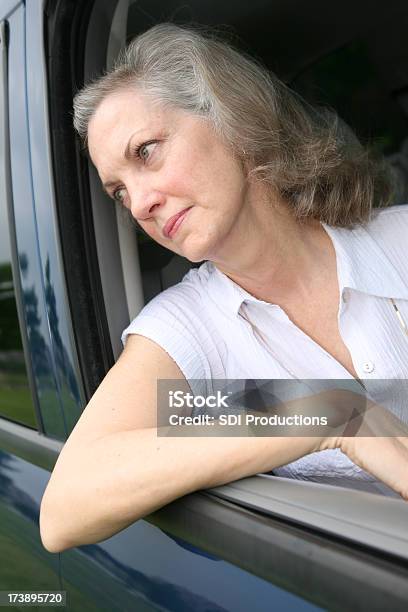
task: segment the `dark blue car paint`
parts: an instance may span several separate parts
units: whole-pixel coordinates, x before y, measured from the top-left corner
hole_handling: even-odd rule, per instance
[[[273,607],[297,610],[312,610],[317,608],[259,578],[223,561],[201,553],[189,545],[181,545],[158,528],[142,520],[115,536],[96,545],[82,546],[57,555],[50,554],[42,547],[38,527],[39,505],[50,475],[47,471],[15,456],[0,451],[0,512],[7,520],[1,524],[0,534],[7,534],[24,557],[33,561],[36,576],[23,576],[16,571],[14,584],[4,584],[0,575],[0,585],[3,590],[32,588],[36,581],[39,589],[55,590],[61,588],[67,590],[69,609],[85,610],[106,609],[111,611],[164,609],[184,612],[205,610],[252,611],[267,611]],[[58,560],[61,556],[62,584],[60,588]],[[1,568],[5,567],[8,559],[1,559]],[[51,568],[53,579],[49,579]]]

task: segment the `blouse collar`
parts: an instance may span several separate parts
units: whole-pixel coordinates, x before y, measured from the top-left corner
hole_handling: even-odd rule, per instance
[[[340,295],[347,288],[377,296],[382,297],[408,300],[408,285],[403,279],[403,271],[404,263],[402,257],[400,266],[394,265],[387,255],[364,227],[360,226],[351,229],[334,227],[321,223],[332,240],[336,255],[337,267]],[[207,261],[203,265],[208,275],[207,288],[209,296],[216,302],[218,306],[228,314],[232,313],[237,316],[243,302],[250,302],[264,305],[271,309],[280,309],[277,305],[256,298],[222,272],[211,262]]]

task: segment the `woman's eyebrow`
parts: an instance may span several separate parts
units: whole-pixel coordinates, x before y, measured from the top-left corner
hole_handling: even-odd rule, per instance
[[[141,128],[133,133],[130,137],[127,144],[126,148],[123,155],[124,159],[129,160],[130,160],[131,156],[131,152],[130,150],[131,146],[131,142],[133,138],[135,135],[136,134],[145,130],[147,128]]]
[[[132,133],[129,139],[124,152],[123,154],[123,158],[127,160],[131,160],[131,142],[134,136],[139,133],[142,132],[148,128],[141,128]],[[119,182],[117,181],[109,181],[102,184],[103,189],[108,196],[110,196],[110,194],[108,190],[108,188],[115,186]]]

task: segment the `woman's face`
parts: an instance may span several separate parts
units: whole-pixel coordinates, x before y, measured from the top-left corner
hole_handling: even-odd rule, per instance
[[[90,122],[88,132],[89,153],[107,193],[121,202],[149,235],[160,244],[194,262],[206,259],[222,261],[237,248],[242,248],[250,212],[247,200],[247,182],[241,163],[232,156],[229,150],[216,136],[204,120],[179,111],[152,103],[138,92],[128,90],[110,95],[100,104]],[[188,211],[182,218],[182,222],[168,234],[169,219],[188,207]]]

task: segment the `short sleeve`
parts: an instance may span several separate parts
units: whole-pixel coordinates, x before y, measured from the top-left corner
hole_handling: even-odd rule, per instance
[[[199,324],[193,309],[183,293],[175,294],[169,288],[151,300],[131,322],[121,335],[123,347],[129,334],[139,334],[152,340],[162,347],[177,364],[188,382],[194,394],[211,394],[211,370],[205,350],[205,343],[201,342],[198,328]]]

